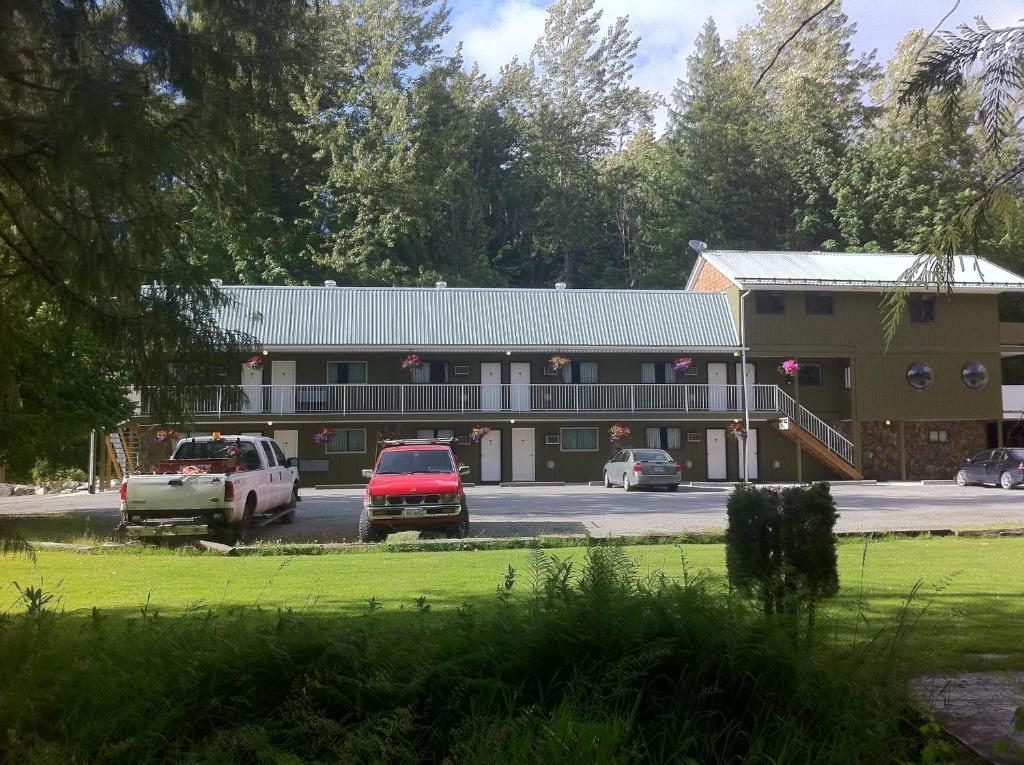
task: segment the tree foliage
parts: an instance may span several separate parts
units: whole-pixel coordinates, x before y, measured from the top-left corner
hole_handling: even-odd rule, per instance
[[[169,3],[140,0],[40,2],[13,0],[0,6],[0,319],[7,330],[0,334],[0,460],[45,453],[60,464],[91,428],[109,426],[128,414],[127,388],[167,382],[170,362],[189,361],[189,380],[198,384],[214,364],[237,363],[236,350],[253,340],[222,333],[211,319],[221,298],[210,282],[304,284],[331,278],[350,284],[550,285],[561,279],[576,287],[682,287],[694,260],[687,240],[702,239],[719,248],[904,250],[943,253],[937,273],[966,249],[1018,267],[1024,247],[1020,127],[1021,31],[978,25],[934,39],[912,30],[885,71],[851,46],[855,28],[838,0],[765,0],[757,22],[726,41],[708,19],[671,97],[667,129],[660,136],[653,120],[661,98],[636,86],[632,73],[641,42],[624,17],[606,21],[592,0],[555,0],[529,59],[510,61],[493,80],[443,45],[449,11],[432,0],[276,0],[255,4],[221,0]],[[160,417],[179,417],[184,402],[171,395],[151,401]]]

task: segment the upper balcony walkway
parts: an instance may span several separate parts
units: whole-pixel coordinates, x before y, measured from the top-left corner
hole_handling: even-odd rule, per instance
[[[377,415],[514,414],[537,413],[560,415],[585,413],[618,416],[636,413],[688,414],[693,413],[720,413],[734,419],[744,411],[743,386],[704,384],[345,384],[207,386],[174,388],[173,395],[186,403],[186,411],[203,418],[243,415]],[[755,415],[775,414],[796,421],[802,429],[850,465],[854,462],[854,447],[847,438],[801,405],[776,385],[752,384],[747,386],[747,408]],[[151,393],[141,391],[138,414],[151,414]]]

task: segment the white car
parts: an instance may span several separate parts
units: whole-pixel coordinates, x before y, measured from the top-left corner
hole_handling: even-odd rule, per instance
[[[182,439],[177,444],[171,458],[160,463],[151,474],[131,475],[121,485],[122,528],[130,534],[143,537],[176,536],[199,536],[226,530],[234,532],[235,539],[245,538],[252,527],[275,521],[292,523],[299,498],[299,474],[297,458],[286,458],[278,445],[270,437],[222,436],[216,433],[212,436]]]

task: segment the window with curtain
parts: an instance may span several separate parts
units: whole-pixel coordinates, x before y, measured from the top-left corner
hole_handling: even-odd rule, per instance
[[[660,449],[682,449],[682,429],[677,427],[669,427],[665,428],[653,427],[646,428],[646,447]]]
[[[588,384],[596,384],[599,380],[599,369],[598,362],[573,362],[562,368],[563,381],[567,383]]]
[[[326,446],[326,452],[331,453],[362,453],[366,451],[365,442],[365,430],[359,429],[349,429],[345,430],[339,429],[334,432],[331,439]]]
[[[411,380],[413,384],[443,384],[448,382],[448,362],[444,361],[423,361],[420,367],[413,369]]]
[[[561,451],[598,451],[598,430],[595,428],[563,428],[560,432]]]
[[[641,362],[641,384],[673,384],[677,382],[677,373],[671,363],[651,362]]]
[[[328,362],[328,384],[365,384],[367,381],[367,362],[353,361],[351,362]]]
[[[416,438],[421,439],[444,439],[453,438],[455,434],[453,429],[417,429],[416,434]]]

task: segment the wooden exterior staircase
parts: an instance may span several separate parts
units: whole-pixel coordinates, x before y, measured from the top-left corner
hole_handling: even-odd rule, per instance
[[[113,475],[120,482],[125,476],[136,472],[139,468],[139,459],[141,451],[141,434],[137,424],[127,422],[118,426],[117,431],[106,434],[106,448],[107,456],[105,473],[109,476]]]
[[[851,441],[797,402],[782,390],[776,389],[777,409],[786,415],[786,420],[773,420],[773,425],[786,437],[799,444],[802,450],[848,480],[863,480],[863,476],[854,463],[854,447]]]

